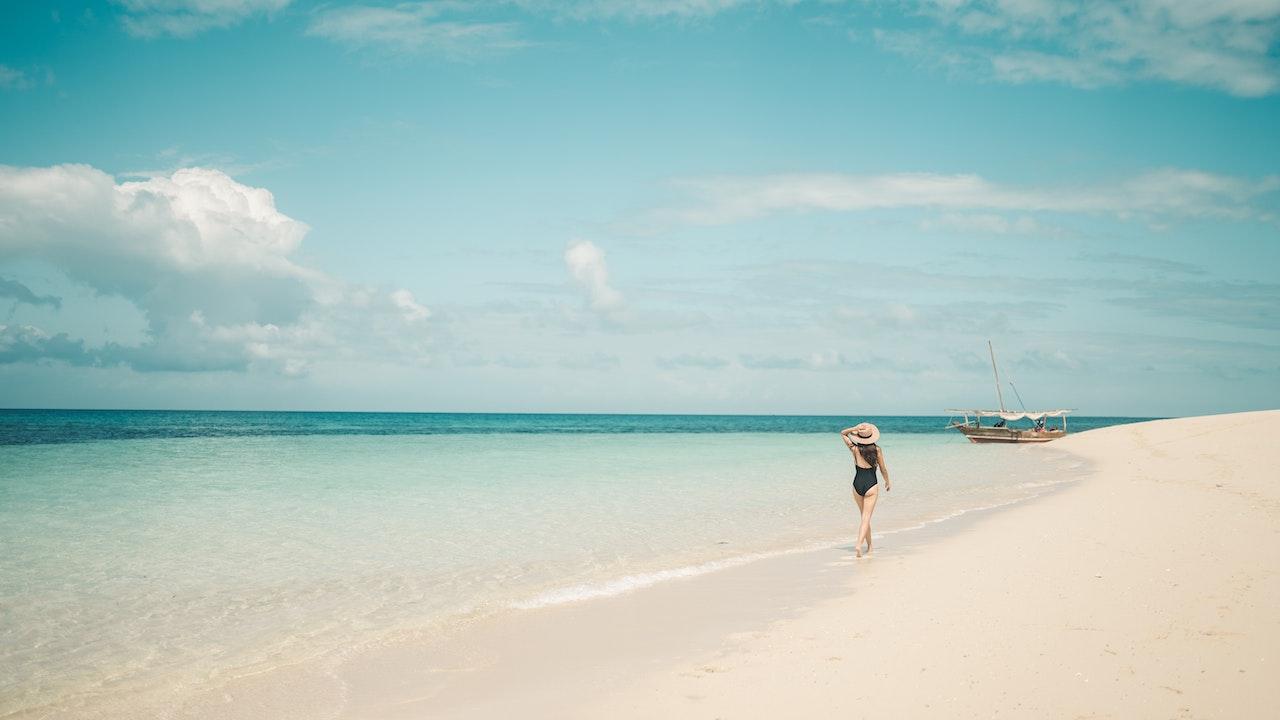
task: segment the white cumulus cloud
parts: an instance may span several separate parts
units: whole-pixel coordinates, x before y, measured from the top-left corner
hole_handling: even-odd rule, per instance
[[[621,293],[610,285],[604,252],[591,241],[581,240],[570,244],[564,255],[565,264],[574,280],[586,291],[589,304],[593,310],[606,313],[620,308],[623,300]]]
[[[413,322],[426,319],[430,316],[430,310],[416,301],[412,293],[405,289],[400,289],[391,293],[390,297],[394,305],[400,309],[406,320]]]
[[[214,169],[190,168],[141,181],[119,183],[110,175],[83,164],[41,168],[0,167],[0,260],[35,260],[56,268],[70,281],[131,302],[146,318],[147,342],[129,345],[109,342],[76,358],[84,364],[124,364],[139,370],[241,370],[262,367],[297,375],[316,357],[350,356],[366,350],[423,355],[427,337],[405,331],[429,314],[406,290],[389,293],[353,286],[292,259],[308,230],[305,224],[279,211],[269,190],[245,185]],[[25,331],[10,358],[25,359],[42,348],[53,348],[49,356],[71,360],[74,340],[40,329]]]

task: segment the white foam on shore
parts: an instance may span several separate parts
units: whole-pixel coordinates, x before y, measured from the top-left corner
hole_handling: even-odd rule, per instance
[[[830,549],[853,540],[846,538],[837,542],[823,541],[785,549],[753,553],[676,568],[629,575],[596,583],[581,583],[544,592],[530,598],[510,603],[508,608],[518,610],[530,610],[620,595],[673,580],[695,577],[741,566],[766,559]],[[1021,503],[1039,496],[1044,493],[1032,493],[1027,495],[995,503],[957,510],[944,515],[907,526],[877,533],[881,537],[920,530],[956,519],[968,514],[986,512]],[[1037,490],[1072,483],[1074,479],[1022,483],[1019,488]]]
[[[699,564],[652,572],[629,575],[599,583],[585,583],[552,590],[527,599],[511,603],[508,607],[521,610],[535,609],[550,606],[618,595],[672,580],[697,576],[744,565],[764,559],[828,548],[830,543],[825,542],[803,547],[767,552],[753,553]]]

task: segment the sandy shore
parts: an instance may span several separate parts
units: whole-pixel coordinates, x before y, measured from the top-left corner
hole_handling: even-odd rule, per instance
[[[1172,420],[1103,429],[1067,438],[1056,445],[1091,460],[1095,472],[1045,498],[981,516],[907,545],[887,538],[873,557],[854,562],[843,549],[772,561],[614,598],[551,610],[482,631],[445,655],[465,660],[451,672],[405,648],[347,677],[353,691],[347,714],[356,717],[628,717],[753,718],[858,716],[879,717],[1273,717],[1280,698],[1280,449],[1268,430],[1280,426],[1280,411]]]
[[[1172,420],[1102,429],[1063,440],[1059,446],[1096,462],[1096,474],[1047,498],[991,516],[923,552],[902,556],[889,551],[855,568],[859,578],[848,595],[694,660],[651,674],[582,714],[643,717],[980,717],[1275,718],[1280,698],[1280,447],[1269,432],[1280,425],[1280,411]]]
[[[847,547],[786,556],[609,598],[507,615],[434,642],[412,642],[349,658],[334,666],[272,673],[177,708],[176,716],[304,718],[762,718],[803,717],[1274,718],[1280,697],[1280,445],[1269,434],[1280,422],[1280,411],[1152,422],[1081,433],[1054,444],[1088,460],[1092,471],[1042,498],[885,539],[870,558],[855,560]]]

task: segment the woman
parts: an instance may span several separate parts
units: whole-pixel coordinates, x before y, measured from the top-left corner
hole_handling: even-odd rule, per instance
[[[856,468],[853,483],[853,495],[860,511],[861,521],[855,552],[857,557],[862,557],[862,547],[865,541],[867,554],[871,552],[872,547],[870,523],[878,495],[878,485],[876,471],[877,465],[884,477],[884,487],[887,492],[892,489],[883,451],[876,443],[880,434],[875,425],[864,422],[841,431],[841,437],[853,455]]]

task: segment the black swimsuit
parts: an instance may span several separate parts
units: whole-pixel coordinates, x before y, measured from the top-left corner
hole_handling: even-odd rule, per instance
[[[856,465],[856,470],[853,482],[853,490],[860,496],[865,496],[868,491],[878,483],[875,467],[864,468]]]
[[[858,456],[854,455],[854,492],[863,497],[867,497],[867,491],[876,486],[876,465],[873,464],[870,468],[864,468],[858,464]],[[861,449],[857,453],[861,455]]]

